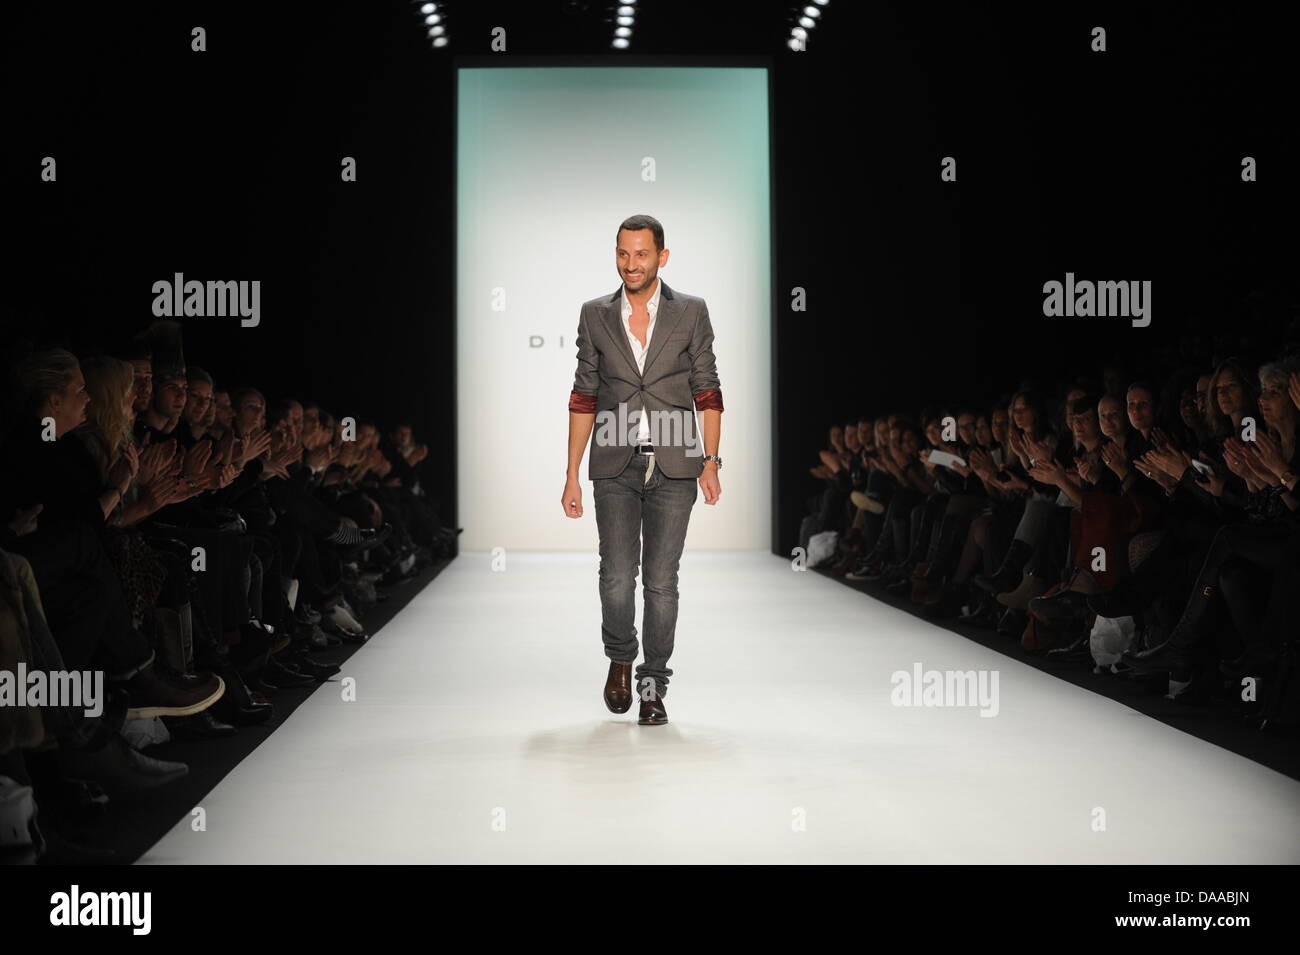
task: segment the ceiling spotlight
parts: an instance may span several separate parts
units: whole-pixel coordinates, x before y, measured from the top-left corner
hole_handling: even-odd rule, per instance
[[[816,27],[816,22],[810,18],[806,17],[801,17],[798,22],[802,26],[810,29]]]
[[[616,37],[629,37],[633,31],[629,27],[621,26],[616,28],[614,32]]]
[[[429,3],[424,3],[420,8],[421,14],[433,14],[436,10],[436,5],[430,1]]]
[[[621,16],[628,16],[634,14],[636,8],[626,5],[622,5],[617,8],[616,13]]]
[[[620,37],[613,40],[612,44],[615,48],[624,49],[628,47],[629,41],[625,38]]]
[[[428,35],[433,37],[442,35],[445,31],[444,27],[440,25],[429,28]]]
[[[445,46],[448,42],[446,37],[440,36],[433,40],[433,46],[439,48]]]
[[[425,23],[429,25],[433,25],[441,22],[441,17],[437,14],[431,14],[425,17]]]
[[[631,16],[620,16],[616,18],[616,23],[625,26],[631,26],[635,23],[635,18]]]
[[[807,30],[801,27],[797,26],[791,29],[792,36],[800,40],[806,40],[808,36]]]
[[[816,6],[808,6],[804,8],[803,13],[807,16],[814,18],[820,16],[821,12]]]

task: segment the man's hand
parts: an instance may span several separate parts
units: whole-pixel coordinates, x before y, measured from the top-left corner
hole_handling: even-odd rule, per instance
[[[562,498],[562,506],[567,517],[578,519],[583,515],[581,485],[577,478],[571,477],[567,479]]]
[[[716,504],[721,492],[717,466],[714,462],[706,462],[699,480],[700,487],[704,491],[706,504]]]

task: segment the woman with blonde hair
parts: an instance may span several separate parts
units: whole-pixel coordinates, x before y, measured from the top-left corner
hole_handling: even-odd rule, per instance
[[[88,359],[80,364],[90,399],[84,422],[74,431],[98,466],[101,480],[106,481],[111,470],[118,460],[134,453],[134,444],[131,432],[134,398],[134,370],[131,364],[112,357],[106,356]]]

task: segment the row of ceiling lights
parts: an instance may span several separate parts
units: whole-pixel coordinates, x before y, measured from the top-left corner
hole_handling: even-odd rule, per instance
[[[798,51],[806,49],[810,31],[816,27],[829,0],[814,0],[809,4],[795,9],[793,25],[787,43],[790,49]],[[621,50],[630,47],[636,13],[636,0],[618,0],[614,12],[613,21],[615,25],[611,47]],[[449,43],[444,12],[436,2],[423,2],[418,6],[429,37],[435,49],[444,47]]]

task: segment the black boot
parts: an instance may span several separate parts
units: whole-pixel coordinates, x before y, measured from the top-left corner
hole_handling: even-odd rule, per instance
[[[959,532],[966,524],[962,521],[945,515],[940,524],[938,539],[930,552],[927,570],[923,579],[932,582],[941,582],[953,568],[954,563],[960,555],[955,553]]]
[[[1035,597],[1029,601],[1029,610],[1048,623],[1059,624],[1077,623],[1086,619],[1090,613],[1086,595],[1080,592],[1065,589],[1054,594]]]
[[[1149,607],[1170,584],[1180,562],[1171,558],[1172,551],[1162,542],[1132,574],[1122,579],[1110,590],[1088,597],[1088,608],[1099,616],[1110,618],[1125,616],[1134,616]],[[1164,540],[1171,540],[1168,534]]]
[[[1164,642],[1148,650],[1126,654],[1124,660],[1132,664],[1135,670],[1148,673],[1186,670],[1191,664],[1191,649],[1201,636],[1217,593],[1217,587],[1198,583],[1198,589],[1192,594],[1181,618]]]
[[[1010,546],[999,569],[992,575],[978,575],[973,579],[976,586],[991,594],[1003,593],[1013,590],[1021,581],[1024,569],[1032,555],[1034,548],[1025,542],[1015,538]]]

